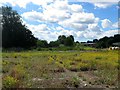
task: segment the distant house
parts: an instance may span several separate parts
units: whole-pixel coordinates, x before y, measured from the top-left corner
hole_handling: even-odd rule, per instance
[[[111,48],[110,46],[109,49],[110,50],[119,50],[120,48],[120,42],[115,42],[117,43],[113,43]]]
[[[113,43],[112,46],[120,47],[120,42],[115,42],[117,43]]]

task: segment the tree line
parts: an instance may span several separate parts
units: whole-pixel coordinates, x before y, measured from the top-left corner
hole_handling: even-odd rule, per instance
[[[92,41],[87,41],[87,43],[95,43],[96,44],[95,47],[98,48],[107,48],[114,45],[112,44],[115,43],[119,43],[120,41],[120,34],[116,34],[116,35],[109,37],[105,36],[105,37],[99,39],[95,39]]]
[[[58,36],[58,39],[55,41],[50,41],[50,43],[49,43],[45,40],[38,40],[38,38],[34,37],[34,36],[31,31],[27,28],[27,26],[22,24],[21,16],[14,10],[13,11],[11,7],[5,6],[7,7],[1,7],[2,11],[2,23],[1,21],[2,27],[2,47],[5,48],[19,47],[27,49],[33,47],[37,48],[35,47],[45,48],[52,47],[67,46],[71,47],[75,46],[75,43],[79,43],[78,41],[76,42],[74,41],[74,37],[71,35],[67,36],[63,35]],[[96,48],[105,48],[110,46],[114,43],[116,42],[120,42],[120,34],[117,34],[112,37],[108,37],[106,36],[98,40],[99,39],[95,39],[92,41],[87,41],[87,43],[96,43]]]
[[[96,43],[96,48],[107,48],[114,45],[112,44],[115,43],[119,43],[120,41],[120,34],[116,34],[116,35],[109,37],[105,36],[105,37],[98,39],[100,40],[95,39],[94,38],[93,43]],[[119,46],[120,46],[120,45],[119,44]]]
[[[49,43],[45,40],[38,40],[37,43],[37,47],[45,48],[52,47],[59,47],[60,45],[63,46],[61,45],[66,46],[73,46],[74,44],[74,37],[71,35],[66,37],[65,35],[61,35],[57,37],[59,38],[55,41],[50,41],[50,43]]]
[[[57,37],[59,38],[55,41],[51,41],[49,44],[46,40],[38,40],[37,43],[37,47],[47,48],[48,47],[59,47],[61,45],[74,47],[76,44],[76,43],[81,44],[80,42],[76,41],[75,43],[74,39],[75,38],[71,35],[67,37],[65,35],[61,35]],[[114,45],[112,44],[115,43],[119,43],[120,41],[120,34],[116,34],[116,35],[109,37],[106,36],[102,38],[98,39],[93,39],[93,41],[88,41],[85,43],[94,43],[95,44],[94,47],[97,48],[107,48]]]

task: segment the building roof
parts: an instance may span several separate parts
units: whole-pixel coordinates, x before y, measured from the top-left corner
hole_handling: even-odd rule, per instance
[[[120,42],[115,42],[117,43],[114,43],[111,45],[120,46]]]

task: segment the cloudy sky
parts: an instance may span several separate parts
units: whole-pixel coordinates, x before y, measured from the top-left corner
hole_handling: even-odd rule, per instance
[[[83,41],[92,40],[96,38],[98,39],[105,36],[113,36],[113,35],[118,33],[118,9],[119,11],[118,2],[120,0],[114,0],[111,2],[107,2],[107,0],[103,0],[102,2],[94,2],[97,0],[0,0],[0,6],[8,5],[9,6],[13,7],[13,9],[17,11],[22,18],[24,24],[33,32],[34,36],[40,39],[46,40],[48,41],[52,41],[56,40],[59,35],[72,35],[74,36],[76,41]]]

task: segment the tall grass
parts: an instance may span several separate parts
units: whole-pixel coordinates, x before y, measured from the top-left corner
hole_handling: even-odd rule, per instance
[[[117,85],[118,78],[117,78],[119,66],[118,59],[118,51],[105,51],[91,52],[67,51],[44,51],[30,51],[24,52],[4,52],[2,53],[3,59],[2,63],[3,67],[2,71],[3,73],[3,77],[4,87],[17,87],[16,84],[19,80],[19,87],[33,87],[35,86],[34,82],[30,81],[33,77],[37,77],[45,79],[50,79],[54,77],[53,73],[61,73],[65,72],[65,68],[66,69],[72,72],[79,72],[92,71],[94,75],[100,78],[98,82],[96,83],[102,84],[115,85],[113,86]],[[9,82],[13,83],[10,85],[6,84]],[[11,77],[8,77],[9,76]]]

